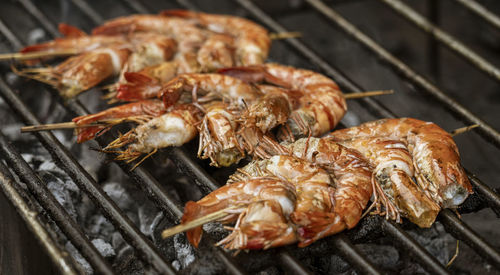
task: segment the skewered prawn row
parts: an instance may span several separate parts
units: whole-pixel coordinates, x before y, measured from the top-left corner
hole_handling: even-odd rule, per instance
[[[346,111],[345,99],[333,81],[315,72],[274,64],[267,64],[256,67],[226,69],[223,74],[183,74],[163,85],[153,88],[151,84],[147,88],[158,92],[164,103],[165,110],[180,102],[193,104],[206,113],[201,121],[191,121],[199,125],[200,137],[199,157],[210,158],[212,165],[228,166],[237,162],[248,153],[261,158],[284,152],[269,132],[278,125],[293,138],[309,135],[318,136],[333,129]],[[148,132],[154,135],[160,131],[171,130],[176,128],[147,126],[149,122],[139,126],[117,140],[108,149],[113,149],[129,144],[127,149],[119,152],[119,159],[128,159],[127,155],[135,158],[142,153],[148,154],[159,148],[159,143],[149,144]],[[131,114],[140,115],[140,113],[123,111],[129,108],[140,111],[136,108],[136,104],[129,104],[107,110],[84,120],[87,124],[95,122],[101,117],[120,118]],[[79,132],[83,137],[77,140],[82,141],[93,137],[88,132],[98,133],[91,126]],[[201,105],[214,100],[223,102],[203,107]],[[236,75],[243,79],[255,82],[249,83],[225,74]],[[162,147],[175,146],[179,144],[161,143]],[[282,87],[260,84],[264,82],[286,87]],[[164,134],[175,135],[176,133],[169,132]],[[144,134],[136,135],[137,130]],[[161,117],[152,119],[162,121]],[[75,121],[84,121],[81,117]],[[185,136],[181,131],[178,136]],[[133,144],[144,144],[139,147]],[[114,109],[122,109],[119,113]]]
[[[234,205],[239,206],[229,215],[219,221],[226,223],[235,223],[234,227],[228,228],[233,232],[218,243],[229,249],[264,249],[299,242],[300,247],[306,246],[319,239],[355,226],[361,218],[362,212],[369,200],[372,193],[371,182],[371,167],[359,153],[330,141],[311,138],[310,140],[302,139],[297,142],[316,142],[316,145],[307,146],[303,151],[293,156],[282,155],[274,156],[268,159],[252,162],[233,175],[226,185],[216,190],[197,202],[187,202],[182,222],[186,222]],[[196,247],[201,239],[201,226],[187,232],[188,239]]]
[[[339,142],[345,146],[359,150],[376,165],[381,188],[407,190],[404,194],[413,196],[414,200],[398,196],[397,192],[391,191],[387,192],[390,203],[394,205],[408,218],[422,227],[429,227],[435,219],[440,207],[447,208],[455,208],[463,202],[472,191],[472,187],[464,170],[460,163],[458,148],[449,134],[434,123],[426,122],[410,118],[403,118],[399,119],[385,119],[364,123],[359,126],[340,130],[331,133],[325,137]],[[407,160],[410,155],[411,162]]]
[[[96,85],[111,76],[121,75],[119,83],[126,83],[125,72],[139,72],[145,76],[155,79],[161,71],[161,77],[171,78],[179,73],[204,72],[214,71],[219,68],[240,65],[261,64],[267,57],[270,44],[270,39],[266,30],[251,21],[233,16],[215,15],[179,10],[164,11],[161,15],[134,15],[113,19],[94,29],[91,36],[74,27],[62,23],[59,28],[64,37],[44,43],[27,47],[21,53],[45,52],[52,56],[56,52],[66,52],[70,50],[77,55],[54,67],[18,70],[19,74],[47,83],[59,89],[64,96],[71,97]],[[36,64],[35,60],[26,64]]]

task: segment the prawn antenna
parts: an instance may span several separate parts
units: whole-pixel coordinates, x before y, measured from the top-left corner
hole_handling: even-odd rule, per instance
[[[230,211],[241,207],[241,205],[234,205],[236,206],[231,206],[209,214],[203,217],[198,218],[185,223],[180,224],[171,228],[167,229],[162,232],[161,237],[164,239],[168,238],[179,233],[184,232],[202,225],[225,217],[234,213]]]
[[[109,119],[105,119],[84,124],[78,124],[74,122],[68,122],[48,124],[34,125],[21,127],[21,133],[30,132],[45,131],[63,129],[70,129],[90,127],[101,126],[110,126],[123,123],[130,122],[138,123],[139,124],[147,122],[152,117],[144,115],[146,116],[133,116],[126,118]]]
[[[374,91],[370,91],[355,93],[344,94],[345,99],[357,99],[361,98],[368,97],[383,95],[393,94],[395,92],[392,90],[378,90]]]
[[[79,53],[78,51],[74,50],[62,50],[58,51],[43,51],[39,52],[19,53],[8,53],[0,54],[0,61],[9,60],[29,60],[42,58],[47,57],[59,56],[74,55]]]

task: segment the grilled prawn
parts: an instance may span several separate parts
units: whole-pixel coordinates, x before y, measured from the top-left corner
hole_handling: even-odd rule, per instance
[[[181,104],[180,103],[171,107],[168,112],[162,115],[155,117],[143,122],[105,147],[103,151],[118,154],[116,159],[131,162],[137,159],[143,154],[147,154],[136,166],[148,157],[155,153],[158,149],[173,146],[180,146],[186,143],[195,137],[198,132],[196,126],[202,118],[203,112],[197,107],[191,104]],[[125,146],[129,146],[121,151],[114,150]]]
[[[408,149],[412,157],[417,183],[426,196],[427,196],[440,206],[446,208],[454,208],[461,204],[467,197],[472,192],[472,188],[465,172],[460,163],[458,148],[449,133],[448,133],[434,123],[426,122],[410,118],[402,118],[398,119],[384,119],[365,123],[359,126],[340,130],[331,133],[327,136],[336,141],[348,141],[363,137],[386,137],[398,140],[403,140],[407,143]]]
[[[234,38],[235,57],[236,65],[249,65],[262,64],[267,57],[271,41],[268,34],[267,30],[256,24],[246,19],[233,16],[223,15],[217,15],[198,12],[194,12],[185,10],[168,10],[161,13],[169,18],[173,17],[188,18],[209,30],[218,34],[225,34]],[[227,44],[231,43],[229,40],[224,43]]]
[[[371,173],[370,167],[357,153],[339,145],[334,145],[338,153],[327,156],[329,172],[312,164],[307,160],[309,152],[305,152],[304,159],[285,155],[274,156],[269,159],[252,162],[237,172],[226,185],[213,192],[197,202],[187,202],[182,220],[183,223],[214,212],[230,206],[237,206],[232,215],[224,217],[220,221],[226,223],[235,222],[235,227],[229,228],[233,232],[218,243],[230,249],[264,249],[299,242],[300,247],[306,246],[319,239],[355,226],[359,220],[372,192],[370,183]],[[187,235],[190,242],[196,247],[201,239],[201,227],[188,231]]]
[[[128,71],[139,71],[147,67],[157,65],[170,59],[176,51],[177,43],[172,39],[165,36],[142,33],[125,36],[89,36],[82,32],[76,35],[25,48],[22,52],[37,51],[55,51],[65,49],[75,50],[81,53],[68,59],[55,67],[39,68],[29,68],[18,71],[19,74],[44,82],[60,90],[61,94],[67,97],[73,97],[81,92],[91,88],[109,77]]]
[[[296,105],[288,119],[286,127],[283,127],[282,132],[281,139],[293,140],[295,138],[306,137],[310,135],[315,136],[319,136],[333,130],[345,113],[347,109],[345,99],[337,84],[332,80],[321,74],[312,71],[271,63],[268,64],[245,67],[221,69],[219,73],[233,76],[244,80],[248,82],[264,82],[276,85],[289,90],[289,100],[295,99],[297,103],[290,105]],[[291,133],[287,130],[290,129]]]

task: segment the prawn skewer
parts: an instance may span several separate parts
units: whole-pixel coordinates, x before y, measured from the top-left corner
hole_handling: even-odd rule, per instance
[[[218,72],[240,78],[248,82],[267,82],[293,91],[298,99],[298,108],[293,110],[287,122],[287,128],[289,128],[295,138],[311,136],[319,136],[332,130],[338,123],[345,113],[347,109],[344,96],[335,82],[324,75],[315,72],[272,63],[247,67],[241,67],[222,69]],[[281,135],[282,140],[285,136]]]
[[[302,155],[296,156],[278,155],[265,160],[255,161],[240,169],[230,179],[226,185],[208,195],[200,201],[186,203],[182,224],[233,205],[243,205],[239,211],[232,211],[224,216],[217,219],[223,223],[236,222],[231,234],[217,244],[229,249],[265,249],[299,241],[299,247],[306,246],[319,239],[355,226],[359,220],[372,192],[371,185],[371,168],[358,153],[329,141],[319,140],[320,145],[309,144]],[[201,226],[188,231],[187,235],[192,245],[197,246],[201,238]],[[311,156],[319,156],[316,165],[310,163]],[[304,139],[301,146],[309,142]]]
[[[330,133],[327,137],[331,138],[336,141],[348,141],[364,137],[385,137],[398,140],[404,140],[412,157],[418,185],[424,193],[440,206],[446,208],[454,208],[461,204],[472,191],[472,187],[464,170],[460,164],[460,159],[457,147],[450,134],[445,131],[435,124],[410,118],[403,118],[399,119],[384,119],[376,121],[364,123],[359,126],[340,130]]]

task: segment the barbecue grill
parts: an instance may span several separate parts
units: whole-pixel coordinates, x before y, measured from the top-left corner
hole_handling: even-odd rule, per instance
[[[303,38],[274,41],[270,59],[282,63],[315,69],[334,79],[345,93],[365,92],[365,87],[397,89],[398,95],[376,99],[370,98],[348,103],[350,110],[341,126],[346,127],[377,118],[410,115],[453,129],[464,125],[479,124],[478,129],[457,140],[465,164],[489,180],[494,176],[499,163],[495,158],[500,145],[498,109],[480,110],[472,101],[487,96],[498,102],[498,95],[486,92],[498,87],[500,72],[495,62],[495,56],[487,51],[466,46],[453,36],[439,27],[452,7],[453,11],[469,17],[493,35],[500,27],[498,17],[474,1],[459,0],[408,4],[399,0],[359,1],[330,1],[312,0],[268,3],[246,0],[212,2],[180,0],[170,3],[137,2],[132,0],[112,1],[85,1],[81,0],[35,3],[30,0],[2,3],[0,14],[1,51],[8,52],[18,50],[38,33],[27,32],[35,28],[47,34],[46,39],[58,36],[55,22],[65,21],[87,30],[109,18],[132,13],[154,13],[167,8],[182,8],[249,17],[274,32],[303,31]],[[444,263],[421,244],[420,235],[444,230],[460,241],[461,253],[469,253],[489,267],[488,271],[500,270],[500,252],[490,236],[481,236],[451,210],[443,210],[439,215],[438,224],[427,230],[420,230],[407,223],[397,224],[377,216],[366,217],[352,230],[322,240],[304,249],[289,247],[233,255],[213,245],[219,237],[217,229],[205,228],[210,233],[201,246],[192,265],[183,268],[178,272],[221,273],[241,274],[248,273],[296,273],[300,274],[355,270],[361,273],[377,274],[391,272],[409,272],[425,271],[429,273],[446,274],[457,270],[446,268]],[[3,191],[60,272],[71,274],[84,272],[76,255],[83,258],[96,273],[110,274],[127,271],[136,272],[177,273],[177,269],[167,245],[158,247],[143,232],[96,179],[98,174],[91,175],[76,156],[51,132],[34,133],[36,140],[46,149],[56,164],[77,187],[85,194],[132,248],[132,255],[141,263],[126,270],[102,255],[79,224],[52,194],[43,178],[28,164],[20,153],[24,149],[11,141],[17,137],[0,128],[0,155],[6,163],[0,162],[0,182]],[[162,165],[190,180],[189,184],[196,194],[205,194],[219,187],[231,170],[216,171],[194,157],[192,143],[180,148],[165,149],[157,158],[131,171],[130,166],[121,162],[116,163],[140,192],[164,214],[158,229],[178,223],[182,213],[182,205],[191,195],[174,195],[170,190],[180,184],[161,181],[154,169],[165,156],[172,161]],[[37,99],[28,99],[34,94],[52,98],[53,105],[45,106],[45,115],[57,111],[59,120],[89,113],[88,107],[96,92],[89,92],[78,99],[63,101],[45,86],[19,80],[7,73],[10,69],[3,65],[0,80],[0,95],[19,120],[28,125],[46,123],[33,114]],[[388,24],[401,24],[401,28],[412,28],[411,23],[424,32],[413,31],[422,45],[426,52],[414,53],[420,59],[430,56],[428,62],[403,61],[390,52],[394,50],[405,58],[404,47],[381,37],[372,38],[373,29],[360,30],[347,18],[356,16],[366,6],[382,14],[368,15],[366,20],[381,17]],[[475,192],[457,211],[462,214],[489,208],[500,216],[500,196],[470,172],[469,174]],[[450,64],[465,67],[470,74],[466,79],[480,84],[483,91],[463,96],[458,93],[463,80],[458,78],[456,87],[446,86],[448,76],[439,60],[448,60]],[[404,264],[385,269],[365,247],[381,243],[390,246]],[[481,153],[492,162],[485,167],[468,155],[475,155],[478,147],[464,150],[460,143],[477,142]],[[112,137],[109,133],[90,146],[98,148]],[[325,270],[323,261],[338,261],[337,269]],[[472,105],[482,113],[477,116],[458,101]],[[73,247],[62,247],[61,239],[68,240]],[[339,50],[348,56],[331,56]],[[349,55],[350,50],[361,52],[360,56]],[[345,75],[362,79],[355,82]],[[317,28],[303,28],[317,23]],[[402,16],[395,18],[391,10]],[[414,69],[405,63],[417,64]],[[415,71],[423,69],[426,76]],[[499,4],[487,3],[499,9]],[[490,41],[489,47],[495,46],[495,41]],[[353,67],[352,57],[358,61]],[[388,87],[386,83],[401,85]],[[172,240],[159,242],[172,244]],[[419,14],[429,14],[429,19]],[[405,109],[415,108],[413,113]],[[374,59],[381,61],[382,67]],[[332,64],[340,64],[339,69]]]

